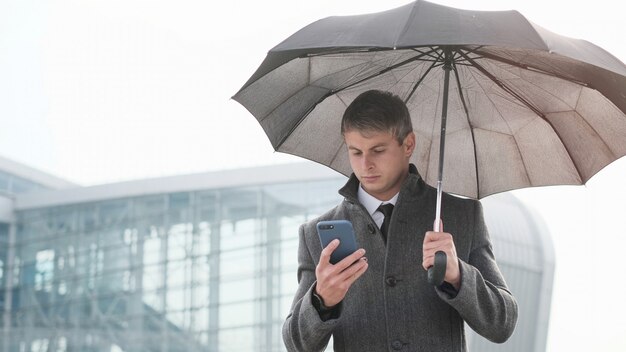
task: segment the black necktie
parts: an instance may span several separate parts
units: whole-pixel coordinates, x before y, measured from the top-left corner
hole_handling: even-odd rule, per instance
[[[381,228],[381,232],[383,236],[383,238],[386,244],[388,229],[389,225],[394,206],[393,204],[389,203],[382,205],[378,207],[378,211],[382,212],[384,215],[384,219]]]

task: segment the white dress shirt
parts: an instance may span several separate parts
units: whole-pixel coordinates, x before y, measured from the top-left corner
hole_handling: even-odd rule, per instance
[[[399,192],[395,194],[392,198],[386,201],[382,201],[376,198],[368,193],[359,184],[358,195],[358,200],[366,209],[379,228],[381,227],[384,220],[384,216],[383,213],[377,210],[380,205],[385,204],[391,203],[395,206],[399,193]]]

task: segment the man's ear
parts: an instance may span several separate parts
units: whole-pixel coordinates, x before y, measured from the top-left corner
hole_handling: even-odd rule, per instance
[[[414,150],[416,143],[415,139],[415,135],[413,131],[411,131],[405,138],[403,145],[405,149],[405,154],[408,158],[409,157],[411,156]]]

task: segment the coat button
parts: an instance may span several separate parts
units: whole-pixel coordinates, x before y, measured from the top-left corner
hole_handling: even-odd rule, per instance
[[[396,286],[397,282],[396,278],[394,276],[390,276],[386,278],[385,281],[388,286],[392,287]]]
[[[372,224],[368,224],[367,227],[370,234],[375,234],[376,232],[374,226]]]
[[[396,340],[392,342],[392,348],[395,350],[400,350],[402,349],[404,345],[401,341],[397,340]]]

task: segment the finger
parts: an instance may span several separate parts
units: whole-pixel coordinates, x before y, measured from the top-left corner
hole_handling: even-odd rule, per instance
[[[424,245],[431,242],[435,242],[441,239],[441,233],[437,232],[429,231],[425,233],[425,236],[423,242]]]
[[[432,242],[436,241],[445,240],[452,240],[453,238],[451,234],[446,232],[442,232],[426,231],[424,239],[424,243]]]
[[[324,263],[325,264],[329,264],[330,262],[330,256],[339,245],[340,241],[337,239],[335,239],[329,243],[322,251],[320,257],[320,264]]]
[[[425,270],[434,265],[434,261],[435,251],[428,251],[430,252],[425,252],[423,256],[422,266],[423,266]]]
[[[439,240],[434,241],[430,242],[425,242],[423,245],[422,255],[424,260],[427,258],[431,257],[431,258],[435,256],[436,252],[441,251],[445,253],[449,257],[447,258],[455,257],[456,250],[455,252],[454,242],[451,236],[449,237],[445,237]]]
[[[435,241],[441,238],[441,232],[427,231],[425,234],[424,242],[425,241]]]
[[[451,237],[442,236],[442,238],[429,242],[424,242],[422,251],[423,261],[424,262],[428,260],[431,266],[434,261],[435,254],[440,251],[445,253],[449,258],[454,245]],[[437,233],[440,235],[443,233]]]
[[[445,253],[448,261],[449,262],[457,260],[457,256],[455,247],[452,239],[446,239],[435,242],[431,242],[424,245],[423,252],[423,264],[424,268],[428,268],[434,264],[436,253],[441,251]]]
[[[445,251],[449,250],[452,246],[453,242],[451,240],[447,239],[441,239],[436,241],[428,242],[423,244],[423,252],[440,250]]]
[[[350,277],[354,275],[357,271],[361,269],[361,267],[367,265],[367,259],[366,257],[362,257],[357,260],[357,261],[353,262],[350,266],[340,273],[340,278],[341,280],[345,280]]]
[[[357,267],[357,269],[351,276],[347,278],[346,282],[349,288],[358,278],[359,278],[365,273],[368,268],[368,264],[366,260],[363,259],[359,260],[364,262],[363,265]]]
[[[336,267],[328,268],[326,271],[328,275],[322,281],[322,278],[318,278],[317,286],[318,294],[321,294],[323,290],[325,293],[336,294],[339,292],[343,292],[342,296],[350,288],[352,281],[352,276],[356,275],[360,276],[358,273],[365,270],[368,266],[366,257],[362,257],[351,266],[342,272],[337,272]]]
[[[335,267],[338,272],[342,272],[343,271],[355,262],[365,255],[365,251],[362,247],[354,252],[343,259],[339,262],[335,264]]]
[[[425,242],[423,245],[423,251],[429,251],[433,249],[438,248],[442,245],[442,241],[438,240],[437,241],[433,241]]]

